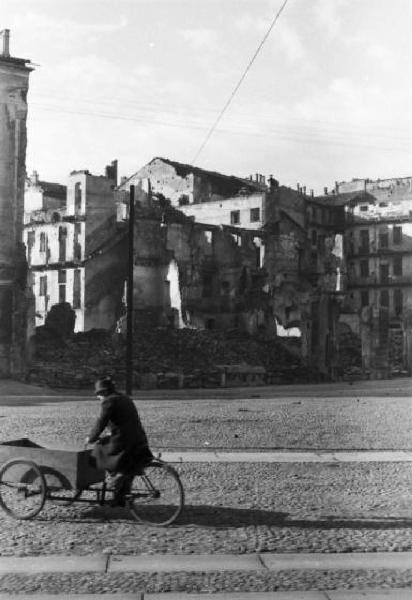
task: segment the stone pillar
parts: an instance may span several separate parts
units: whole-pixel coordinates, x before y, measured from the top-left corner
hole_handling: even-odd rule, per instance
[[[0,33],[0,378],[22,372],[26,341],[25,322],[26,300],[25,292],[26,284],[26,266],[22,241],[25,173],[27,104],[26,99],[31,69],[28,65],[29,60],[14,58],[9,55],[9,31],[5,30]]]

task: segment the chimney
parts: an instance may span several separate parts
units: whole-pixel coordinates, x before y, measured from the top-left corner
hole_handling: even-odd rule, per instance
[[[270,190],[272,191],[278,188],[279,186],[279,181],[273,178],[273,174],[268,177],[268,182]]]
[[[9,45],[10,37],[10,31],[9,29],[5,29],[1,31],[0,30],[1,42],[2,42],[1,47],[1,55],[6,58],[10,57]]]
[[[30,180],[33,185],[38,185],[39,180],[39,176],[37,171],[35,170],[34,169],[30,177]]]
[[[306,195],[306,186],[303,186],[303,194]]]
[[[324,187],[324,195],[328,195],[328,188],[326,187]]]
[[[314,190],[312,189],[310,189],[310,195],[313,199],[314,195]]]
[[[259,174],[256,173],[255,176],[255,180],[258,184],[259,180]]]
[[[298,183],[297,182],[296,187],[298,192],[300,192],[300,184]]]

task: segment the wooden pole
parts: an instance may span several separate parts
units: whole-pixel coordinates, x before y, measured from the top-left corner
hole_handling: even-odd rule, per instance
[[[130,185],[129,206],[128,239],[128,265],[127,288],[127,333],[126,356],[126,394],[131,395],[133,386],[133,291],[134,259],[134,231],[135,197],[135,185]]]

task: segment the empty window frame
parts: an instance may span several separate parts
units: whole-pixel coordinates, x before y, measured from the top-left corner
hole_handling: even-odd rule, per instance
[[[312,231],[312,245],[314,245],[314,247],[317,243],[317,232],[314,228]]]
[[[47,275],[43,276],[40,276],[39,281],[39,295],[42,296],[47,296]]]
[[[27,235],[27,254],[28,266],[31,266],[31,263],[32,251],[35,244],[35,232],[33,231],[29,231]]]
[[[74,270],[73,283],[73,308],[81,308],[81,272],[78,268]]]
[[[82,204],[82,193],[81,184],[82,183],[78,182],[75,185],[74,194],[75,198],[74,199],[74,206],[75,214],[79,214],[81,212]]]
[[[380,305],[383,307],[389,307],[389,291],[387,290],[382,290],[380,293]]]
[[[382,249],[388,248],[389,244],[389,237],[388,232],[380,232],[379,235],[379,248]]]
[[[44,252],[46,251],[47,243],[46,233],[45,232],[41,232],[40,235],[40,252]]]
[[[379,266],[380,276],[380,283],[384,284],[389,282],[389,265],[387,264],[382,264]]]
[[[254,208],[251,208],[250,211],[250,222],[256,222],[260,221],[260,208],[258,207]]]
[[[360,263],[360,274],[362,278],[366,278],[369,277],[369,261],[367,260],[361,260]]]
[[[364,307],[369,306],[369,290],[362,290],[360,293],[361,307]]]
[[[59,227],[59,262],[65,262],[66,260],[66,246],[67,232],[67,228],[65,227]]]
[[[82,247],[80,241],[79,243],[79,239],[81,232],[81,223],[77,222],[74,225],[73,249],[73,256],[74,260],[81,260],[82,256]]]
[[[399,316],[403,311],[403,297],[402,290],[400,289],[394,289],[393,295],[394,305],[394,311],[397,316]]]
[[[235,225],[240,223],[240,211],[238,210],[234,210],[236,211],[231,211],[230,216],[230,223],[233,225]]]
[[[401,244],[402,242],[402,226],[394,226],[393,229],[393,243],[397,245]]]
[[[403,272],[403,265],[402,256],[395,256],[393,260],[393,275],[398,276],[402,276]]]
[[[360,230],[360,251],[364,253],[368,253],[369,251],[369,230],[365,229],[366,230]]]
[[[64,284],[60,284],[59,287],[59,303],[63,303],[66,302],[66,285]]]

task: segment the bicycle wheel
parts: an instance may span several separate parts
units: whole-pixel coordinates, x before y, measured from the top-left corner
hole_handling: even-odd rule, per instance
[[[46,494],[47,488],[44,476],[37,465],[31,461],[23,459],[14,459],[5,463],[0,470],[0,505],[5,512],[16,519],[24,520],[29,519],[37,515],[43,507],[46,499]]]
[[[152,462],[144,468],[144,472],[140,475],[135,476],[132,483],[131,493],[127,497],[127,503],[128,507],[135,519],[141,522],[156,526],[167,526],[174,522],[180,514],[184,505],[184,490],[178,474],[172,466],[157,460]]]

